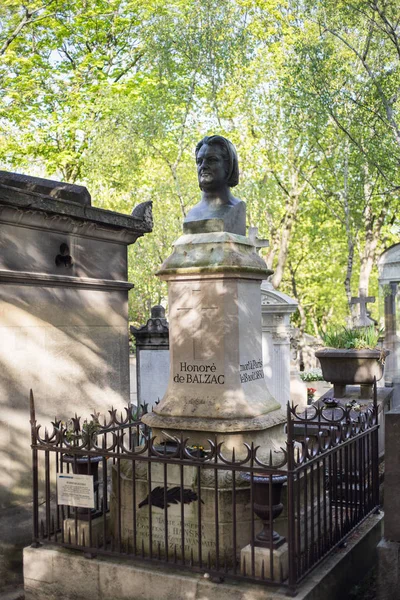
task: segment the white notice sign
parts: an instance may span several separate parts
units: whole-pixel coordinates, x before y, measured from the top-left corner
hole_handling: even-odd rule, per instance
[[[60,505],[68,505],[74,507],[91,508],[95,508],[94,497],[94,490],[93,475],[85,475],[68,473],[57,473],[57,503]]]

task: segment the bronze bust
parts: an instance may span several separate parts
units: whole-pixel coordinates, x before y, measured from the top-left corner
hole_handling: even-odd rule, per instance
[[[202,191],[201,201],[190,210],[184,221],[184,233],[202,233],[216,231],[225,231],[242,235],[246,234],[246,212],[245,203],[232,195],[231,188],[236,186],[239,181],[238,159],[235,147],[229,140],[221,136],[215,135],[204,137],[197,145],[195,151],[199,187]]]

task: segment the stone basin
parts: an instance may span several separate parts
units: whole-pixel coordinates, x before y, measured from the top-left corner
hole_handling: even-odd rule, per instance
[[[385,349],[347,349],[325,348],[316,352],[315,356],[319,359],[324,379],[334,385],[334,394],[339,397],[344,394],[346,384],[372,385],[375,377],[377,382],[382,378],[384,370],[384,364],[385,358],[391,353]]]

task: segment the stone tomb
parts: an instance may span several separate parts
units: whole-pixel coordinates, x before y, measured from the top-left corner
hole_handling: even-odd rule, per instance
[[[129,399],[128,292],[132,285],[127,280],[127,246],[152,229],[151,207],[142,205],[130,216],[92,207],[89,192],[83,187],[0,171],[0,393],[2,408],[0,427],[0,450],[2,470],[0,490],[0,503],[3,510],[0,525],[4,554],[11,558],[15,543],[22,545],[30,540],[31,518],[31,503],[24,512],[23,505],[31,502],[31,461],[29,417],[29,389],[34,390],[39,422],[48,422],[56,416],[63,418],[102,410],[112,404],[122,410]],[[0,580],[5,581],[0,567]]]
[[[229,141],[219,136],[203,138],[196,150],[199,185],[203,192],[201,202],[190,211],[183,227],[183,234],[174,244],[174,251],[163,263],[157,275],[168,283],[170,367],[167,391],[159,404],[142,419],[159,443],[183,436],[192,445],[208,447],[208,438],[223,444],[222,452],[227,459],[241,460],[248,454],[245,443],[260,446],[258,457],[267,461],[271,451],[274,464],[278,464],[282,458],[281,448],[285,443],[284,425],[286,413],[266,385],[263,366],[261,324],[261,281],[272,273],[258,253],[261,243],[254,235],[246,237],[245,218],[245,204],[231,195],[230,188],[237,184],[239,174],[236,151]],[[242,489],[236,500],[237,548],[232,548],[233,517],[232,513],[233,493],[229,474],[221,475],[204,483],[203,504],[193,502],[180,508],[171,504],[167,514],[179,539],[179,523],[184,521],[190,531],[197,526],[197,511],[201,510],[205,536],[205,551],[213,552],[212,544],[216,537],[215,527],[218,517],[221,549],[225,548],[229,555],[251,541],[251,515],[249,485]],[[183,470],[188,493],[196,493],[198,479],[214,473],[210,470],[180,465]],[[133,504],[132,487],[142,481],[142,476],[136,472],[127,486],[126,501],[122,530],[129,528]],[[162,473],[151,478],[151,487],[171,488],[181,483],[172,470],[165,478]],[[194,554],[197,550],[196,537],[185,537],[184,542]],[[143,539],[148,538],[151,525],[143,515]],[[158,508],[153,505],[150,512],[158,521],[158,528],[163,522]],[[118,478],[114,476],[114,498],[118,493]],[[143,494],[148,494],[148,483],[143,479]],[[136,501],[138,513],[142,509]]]

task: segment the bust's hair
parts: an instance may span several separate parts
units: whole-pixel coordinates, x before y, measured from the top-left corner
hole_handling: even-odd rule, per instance
[[[210,136],[206,136],[196,145],[195,152],[196,158],[199,151],[203,145],[217,145],[222,148],[224,159],[228,164],[228,168],[227,185],[230,187],[234,187],[238,185],[239,181],[239,172],[237,152],[233,144],[227,139],[219,135],[214,135]]]

